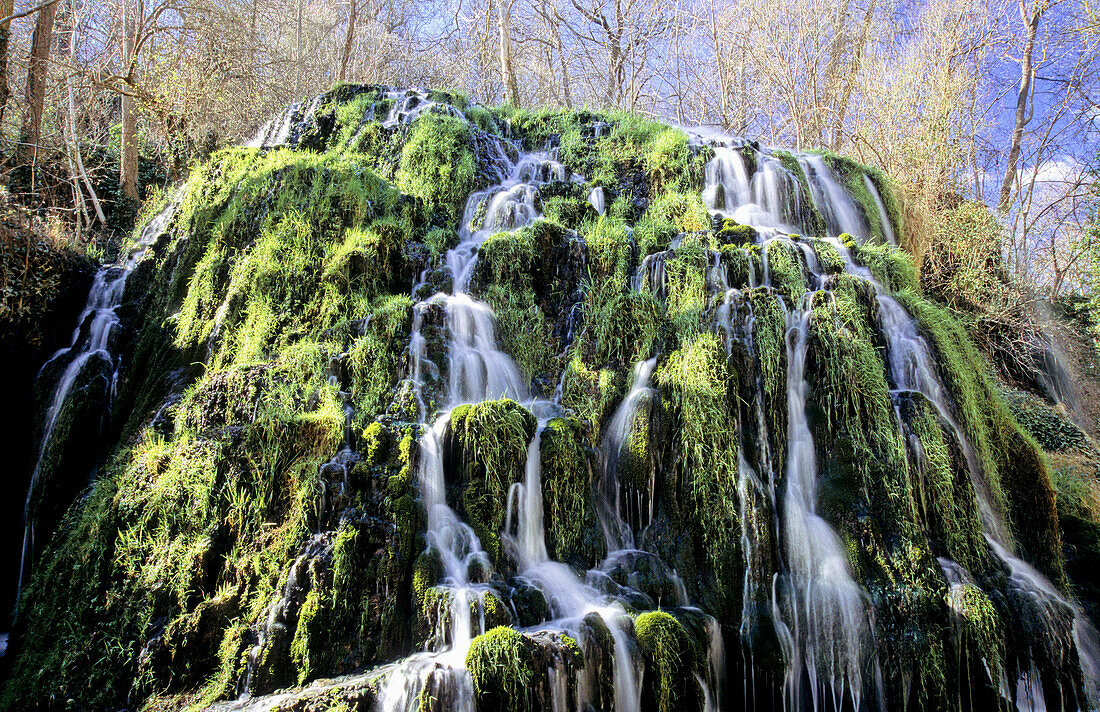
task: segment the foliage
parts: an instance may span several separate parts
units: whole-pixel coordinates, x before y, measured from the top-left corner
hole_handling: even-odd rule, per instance
[[[521,633],[512,628],[499,626],[474,639],[467,653],[465,663],[471,677],[480,709],[523,710],[529,709],[532,703],[530,689],[536,675],[535,660],[532,643]]]
[[[401,163],[396,175],[396,184],[402,191],[423,199],[429,207],[439,209],[448,220],[453,222],[460,217],[467,197],[477,186],[477,171],[468,124],[450,116],[427,113],[413,124],[402,150]]]
[[[673,712],[689,702],[687,691],[693,688],[692,670],[695,664],[695,654],[692,641],[683,625],[665,611],[652,611],[641,614],[635,621],[635,629],[638,643],[655,678],[653,684],[656,694],[656,709],[660,712]]]

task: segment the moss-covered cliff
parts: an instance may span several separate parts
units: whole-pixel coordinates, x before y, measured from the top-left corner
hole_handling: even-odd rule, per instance
[[[455,291],[445,255],[473,231],[487,229],[467,290],[494,311],[499,348],[514,360],[532,396],[557,405],[552,418],[512,399],[461,405],[449,413],[441,442],[447,501],[476,535],[488,558],[473,618],[482,625],[466,659],[478,709],[544,709],[561,684],[599,710],[612,708],[617,632],[592,615],[567,631],[548,622],[553,605],[509,552],[510,498],[537,437],[546,550],[619,602],[644,685],[637,691],[643,710],[699,709],[717,692],[766,710],[824,683],[792,662],[809,643],[800,638],[784,513],[788,453],[790,314],[806,310],[806,418],[817,460],[816,512],[838,535],[872,629],[859,676],[887,708],[980,709],[1007,704],[1001,680],[1040,679],[1049,706],[1055,689],[1071,710],[1085,698],[1069,599],[1095,593],[1088,564],[1100,550],[1100,507],[1056,496],[1044,439],[1064,422],[1005,400],[985,361],[951,312],[920,291],[910,259],[885,243],[884,213],[896,234],[904,230],[886,178],[848,160],[828,157],[868,228],[865,242],[767,234],[715,215],[701,196],[716,148],[673,128],[631,115],[485,108],[452,94],[342,85],[320,98],[312,114],[290,112],[287,144],[219,151],[180,187],[173,219],[129,277],[120,309],[127,327],[111,347],[126,355],[109,414],[121,431],[82,497],[49,503],[66,514],[30,565],[3,703],[7,709],[193,708],[375,668],[439,641],[453,612],[417,475],[427,426],[450,405],[449,315],[434,293]],[[567,174],[538,177],[537,220],[511,232],[483,224],[493,196],[468,200],[504,180],[521,153],[553,147]],[[902,305],[931,355],[943,402],[899,384],[880,310],[885,296]],[[287,707],[368,709],[385,677],[384,671],[314,685],[286,698]],[[615,452],[608,447],[611,416],[640,377],[634,364],[654,358],[651,380]],[[798,159],[776,152],[798,192],[800,230],[821,234],[825,224]],[[605,561],[608,491],[639,552]],[[1012,572],[1025,559],[1054,589],[1038,611]],[[1095,475],[1058,456],[1056,485],[1069,492]],[[424,688],[421,709],[446,709],[456,690]],[[986,515],[1003,526],[1010,560],[992,548]],[[739,148],[752,162],[767,154],[748,144]],[[885,200],[879,211],[864,175]]]

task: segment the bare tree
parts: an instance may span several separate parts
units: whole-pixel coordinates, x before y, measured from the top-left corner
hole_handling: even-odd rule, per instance
[[[339,65],[338,77],[338,81],[342,82],[346,79],[347,68],[355,37],[356,25],[359,0],[349,0],[349,9],[344,46]]]
[[[49,61],[56,10],[56,3],[50,3],[38,11],[37,18],[31,43],[26,91],[27,109],[24,118],[22,133],[22,157],[24,164],[33,165],[37,160],[47,82]]]
[[[520,100],[517,80],[513,65],[511,17],[512,10],[515,0],[498,0],[498,17],[500,64],[501,74],[507,102],[516,107],[520,107]]]
[[[1034,70],[1032,63],[1037,33],[1044,13],[1054,4],[1049,0],[1038,0],[1029,6],[1025,0],[1019,0],[1018,5],[1019,13],[1025,29],[1025,36],[1023,52],[1019,60],[1020,70],[1020,79],[1013,128],[1009,144],[1008,157],[998,199],[998,209],[1003,212],[1008,210],[1012,194],[1012,187],[1016,177],[1017,166],[1024,129],[1032,118],[1034,106],[1029,113],[1029,98],[1032,94],[1034,83]]]
[[[122,128],[120,150],[120,185],[124,193],[134,199],[138,198],[138,183],[137,117],[134,97],[131,92],[123,92],[122,97]],[[122,0],[123,26],[122,35],[122,60],[124,81],[131,87],[135,84],[137,31],[138,26],[136,0]]]
[[[0,24],[0,125],[4,124],[3,119],[10,93],[7,73],[11,20],[5,19],[13,14],[14,0],[0,0],[0,17],[5,18]]]

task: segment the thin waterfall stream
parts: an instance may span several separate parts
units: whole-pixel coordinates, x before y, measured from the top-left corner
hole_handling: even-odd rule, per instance
[[[106,410],[114,397],[121,362],[117,354],[112,353],[112,340],[120,323],[118,311],[125,294],[127,279],[151,246],[164,235],[178,208],[181,196],[175,192],[163,208],[153,216],[142,230],[124,258],[116,265],[105,265],[97,271],[85,306],[78,318],[71,345],[59,351],[41,368],[45,372],[53,362],[69,361],[58,378],[44,418],[44,423],[33,470],[28,487],[24,512],[24,534],[18,581],[20,592],[28,572],[30,561],[39,545],[35,540],[35,523],[31,510],[33,497],[38,493],[40,476],[59,416],[74,387],[95,361],[100,361],[109,375]]]
[[[121,623],[141,631],[121,649],[158,705],[162,694],[221,711],[343,708],[388,712],[724,712],[883,712],[894,709],[1100,710],[1100,644],[1073,551],[1059,537],[1050,465],[987,374],[960,373],[981,358],[961,325],[926,297],[898,243],[907,244],[900,207],[883,174],[841,156],[763,146],[757,141],[591,112],[533,112],[483,107],[454,92],[343,84],[283,109],[195,185],[227,204],[207,212],[176,194],[145,226],[127,256],[97,273],[72,341],[42,369],[51,385],[25,507],[22,595],[49,599],[41,551],[95,551],[111,576],[134,589],[158,581],[144,607],[110,589]],[[86,497],[47,547],[34,515],[72,404],[89,378],[105,389],[103,414],[128,422]],[[92,521],[118,522],[109,550],[75,548],[65,537]],[[165,367],[160,400],[132,405],[132,369]],[[172,288],[131,304],[127,279],[139,264]],[[91,647],[105,643],[107,632],[77,628]],[[188,656],[214,641],[218,663]],[[149,342],[179,350],[151,363]],[[40,611],[27,625],[59,635]],[[81,563],[74,581],[96,580]],[[150,309],[132,330],[129,314]]]

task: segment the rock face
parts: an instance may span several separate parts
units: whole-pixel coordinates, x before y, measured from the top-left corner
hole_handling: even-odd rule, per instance
[[[121,708],[468,710],[761,710],[1088,708],[1098,702],[1095,631],[1074,593],[1098,590],[1086,563],[1100,558],[1095,511],[1055,500],[1050,463],[1030,433],[1059,448],[1088,442],[1053,412],[1010,406],[960,324],[919,290],[910,260],[891,243],[905,233],[888,181],[848,159],[765,151],[751,142],[694,135],[635,117],[485,108],[452,93],[346,85],[276,116],[249,145],[219,152],[183,184],[117,297],[118,330],[57,408],[67,423],[109,418],[113,428],[70,427],[47,443],[50,475],[30,494],[38,529],[16,632],[19,650],[2,702],[8,709]],[[38,381],[44,399],[56,394],[57,362]]]
[[[5,453],[13,487],[22,490],[23,495],[8,497],[0,509],[4,545],[0,547],[0,609],[8,611],[14,607],[22,540],[22,519],[26,490],[36,456],[40,425],[32,415],[43,408],[36,397],[35,376],[45,361],[56,351],[70,342],[77,317],[86,298],[94,270],[90,260],[70,247],[57,245],[48,234],[48,228],[7,199],[5,193],[0,200],[0,365],[8,380],[5,392],[6,406],[0,414],[0,451]]]

